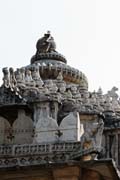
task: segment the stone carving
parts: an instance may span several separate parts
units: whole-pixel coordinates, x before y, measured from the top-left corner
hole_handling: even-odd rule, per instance
[[[103,121],[101,117],[96,117],[96,119],[91,122],[86,122],[84,125],[84,133],[82,137],[81,138],[81,147],[84,149],[88,149],[92,147],[101,147],[101,140],[102,140],[101,138],[104,126],[104,125]]]
[[[8,146],[1,145],[0,148],[0,158],[1,156],[0,163],[0,167],[6,167],[11,166],[11,164],[16,166],[31,165],[38,165],[43,163],[47,163],[48,161],[53,162],[61,160],[63,161],[67,160],[71,153],[72,152],[80,146],[80,142],[64,142],[60,143],[60,142],[58,143],[50,143],[32,144],[14,145],[6,145]]]
[[[10,144],[11,142],[10,138],[11,132],[11,127],[8,121],[6,120],[8,119],[6,119],[1,116],[0,117],[0,144]]]
[[[9,87],[10,83],[9,72],[7,68],[3,68],[2,70],[4,75],[3,80],[3,84],[7,89]]]
[[[111,98],[109,94],[107,94],[105,95],[105,99],[104,110],[107,111],[113,111],[113,108]]]
[[[55,118],[57,122],[58,110],[58,102],[54,101],[49,103],[51,104],[49,105],[50,107],[50,118],[51,116],[54,120]]]
[[[35,83],[33,79],[32,78],[31,71],[28,69],[26,69],[25,81],[26,85],[26,86],[31,87],[35,87]]]
[[[100,86],[97,92],[97,94],[101,96],[103,93],[102,88]]]
[[[59,72],[57,78],[58,81],[63,81],[63,77],[62,72]]]
[[[97,100],[99,103],[101,107],[102,105],[102,109],[103,108],[105,100],[102,89],[100,87],[97,92]]]
[[[81,95],[79,91],[78,93],[78,90],[76,86],[74,85],[72,85],[71,88],[71,90],[73,98],[74,99],[81,102]]]
[[[21,74],[21,78],[24,83],[25,81],[25,68],[24,67],[20,69]]]
[[[11,92],[11,96],[12,94],[14,101],[15,96],[19,96],[17,97],[21,98],[21,95],[19,93],[19,87],[17,83],[17,80],[19,79],[16,79],[17,75],[16,77],[16,72],[14,72],[13,68],[9,68],[9,72],[7,68],[3,68],[3,75],[4,73],[3,82],[3,86],[8,89],[9,93],[8,91],[8,95],[10,95],[10,90]],[[7,94],[5,88],[3,93],[3,91],[2,90],[3,95],[6,96]],[[10,97],[6,97],[2,98],[6,101],[7,98],[10,99]]]
[[[19,93],[18,89],[16,86],[14,90],[13,89],[9,87],[10,88],[4,88],[3,85],[0,89],[0,104],[3,104],[1,105],[5,104],[5,105],[18,103],[18,104],[23,102],[23,98],[22,97]]]
[[[72,94],[69,88],[66,93],[66,99],[71,100],[72,100]]]
[[[118,97],[118,94],[115,92],[118,91],[118,88],[114,86],[109,92],[108,90],[108,94],[111,98],[112,96],[112,99],[116,99],[117,101]]]
[[[37,66],[33,66],[32,71],[32,79],[35,81],[36,87],[41,88],[42,88],[43,84],[44,84],[40,76],[39,69],[39,67]]]
[[[111,99],[111,103],[114,111],[120,111],[120,106],[118,102],[118,94],[115,92],[118,91],[118,90],[119,89],[114,86],[109,92],[108,90],[108,95],[109,95]]]
[[[17,81],[17,87],[24,88],[25,86],[25,69],[23,68],[21,69],[17,69],[15,73],[16,83]]]
[[[95,142],[96,146],[101,148],[101,146],[102,138],[101,138],[103,133],[104,125],[103,119],[104,117],[100,115],[99,115],[97,124],[95,125],[97,125],[96,132]],[[95,132],[95,131],[94,130],[94,132]]]
[[[13,68],[9,68],[10,76],[10,87],[14,89],[15,85],[16,85],[16,81],[14,72]]]
[[[92,94],[91,92],[90,98],[90,102],[92,105],[96,105],[97,101],[97,96],[95,92],[93,92]]]
[[[104,100],[101,94],[98,95],[98,91],[97,94],[94,90],[94,92],[90,94],[90,103],[92,106],[91,105],[92,109],[96,110],[100,112],[103,112],[104,110],[103,106],[104,104]]]
[[[35,135],[34,139],[34,143],[37,142],[35,143],[50,142],[55,142],[56,140],[56,138],[55,133],[56,133],[58,128],[57,121],[51,117],[49,115],[50,110],[49,107],[49,103],[46,103],[38,105],[35,109],[36,115],[34,118]]]
[[[39,72],[39,67],[37,66],[33,66],[32,69],[32,78],[35,80],[39,80],[41,78]]]
[[[17,81],[18,82],[22,82],[23,78],[22,80],[22,76],[20,70],[21,69],[17,69],[15,73],[15,77]]]
[[[38,41],[36,45],[37,50],[36,55],[38,55],[40,53],[54,52],[56,48],[56,45],[54,41],[54,39],[51,35],[49,30],[46,34],[43,35],[45,36],[38,40]]]
[[[33,142],[33,123],[31,118],[27,116],[26,115],[24,110],[19,110],[18,113],[18,117],[13,124],[13,137],[14,135],[13,143],[15,144],[29,144]]]
[[[56,93],[58,89],[55,83],[53,83],[53,80],[49,80],[45,82],[45,87],[47,87],[51,94],[52,93]]]
[[[66,90],[66,84],[65,83],[61,83],[59,87],[59,90],[62,96],[64,97],[64,96],[66,93],[65,94]]]
[[[88,91],[84,91],[84,93],[82,95],[82,100],[84,104],[90,104],[90,97],[89,99],[90,95]]]
[[[117,99],[113,98],[112,101],[113,110],[117,112],[120,112],[120,105]]]

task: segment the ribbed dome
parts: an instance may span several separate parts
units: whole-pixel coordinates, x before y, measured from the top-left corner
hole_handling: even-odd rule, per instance
[[[47,60],[55,60],[59,61],[63,63],[67,63],[67,62],[64,56],[57,52],[49,52],[45,53],[39,53],[35,55],[31,58],[31,64],[35,63],[36,62],[42,62],[40,61],[44,59]]]

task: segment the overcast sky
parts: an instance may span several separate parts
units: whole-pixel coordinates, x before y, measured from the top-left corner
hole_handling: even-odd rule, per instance
[[[66,56],[68,64],[76,68],[85,73],[88,79],[89,83],[89,91],[97,90],[101,86],[104,92],[110,89],[114,86],[117,86],[120,90],[120,20],[120,0],[0,0],[0,79],[2,79],[2,67],[11,67],[18,68],[29,64],[31,56],[35,53],[36,49],[35,48],[36,41],[48,30],[50,30],[57,44],[57,50],[61,53]]]

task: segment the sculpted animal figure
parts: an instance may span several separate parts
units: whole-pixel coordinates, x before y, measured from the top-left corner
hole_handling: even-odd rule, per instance
[[[38,40],[37,44],[36,45],[37,50],[36,55],[38,55],[40,53],[54,52],[56,48],[56,45],[54,41],[54,39],[51,35],[49,30],[45,35],[44,33],[44,36]]]

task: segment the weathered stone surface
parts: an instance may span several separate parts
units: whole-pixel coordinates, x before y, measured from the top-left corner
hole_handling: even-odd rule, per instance
[[[85,122],[81,122],[83,123],[84,131],[83,136],[81,138],[82,148],[87,149],[91,147],[101,147],[101,141],[102,141],[101,137],[103,132],[104,124],[102,118],[98,116],[96,116],[95,119],[89,120],[85,119],[87,120]]]
[[[14,135],[13,142],[15,144],[29,144],[33,142],[33,122],[31,118],[27,116],[26,115],[24,110],[19,110],[18,113],[18,117],[13,124],[13,137]]]
[[[57,140],[56,137],[55,133],[56,133],[58,128],[57,121],[51,117],[50,118],[50,114],[49,103],[43,103],[45,104],[40,104],[39,109],[37,105],[35,119],[34,118],[35,123],[34,125],[35,127],[35,133],[34,142],[40,143],[43,142],[55,142]]]
[[[80,178],[81,173],[80,168],[73,166],[74,167],[70,167],[58,168],[60,169],[55,168],[54,172],[53,170],[53,175],[55,179],[69,179],[73,180],[78,178],[79,176]]]
[[[12,129],[7,119],[4,118],[0,116],[0,144],[9,144],[10,142],[10,133],[12,132],[11,129]]]
[[[80,127],[80,120],[79,113],[75,112],[71,112],[70,114],[63,119],[59,127],[59,129],[62,133],[62,135],[60,137],[60,141],[80,141],[80,134],[81,136]]]

